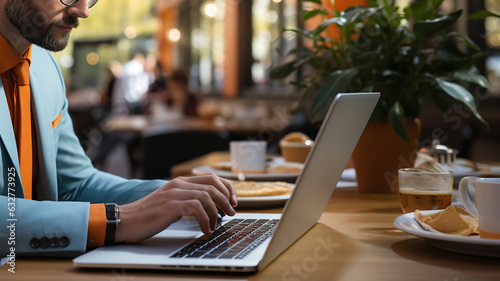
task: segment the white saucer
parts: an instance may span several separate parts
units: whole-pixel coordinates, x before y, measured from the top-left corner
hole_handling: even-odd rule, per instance
[[[245,174],[244,176],[246,181],[282,181],[292,183],[294,183],[300,173],[264,173],[260,174]],[[191,172],[194,175],[201,175],[209,173],[213,173],[221,177],[232,180],[238,180],[238,174],[236,174],[226,170],[218,169],[208,165],[193,168]],[[278,166],[282,166],[294,168],[303,169],[304,165],[302,163],[288,162],[284,161],[283,158],[276,158],[271,161],[268,164],[269,167]],[[229,162],[222,162],[218,164],[230,165]]]
[[[243,208],[255,208],[282,207],[290,197],[290,193],[285,195],[268,196],[248,197],[238,197],[238,206],[236,207]]]
[[[414,213],[412,212],[400,216],[395,219],[394,224],[398,229],[425,239],[434,246],[442,249],[460,253],[483,256],[494,257],[500,257],[500,239],[491,239],[479,238],[479,236],[471,236],[467,237],[450,235],[432,232],[424,230],[414,218]],[[431,211],[420,211],[424,214],[431,214],[440,211],[438,210]]]

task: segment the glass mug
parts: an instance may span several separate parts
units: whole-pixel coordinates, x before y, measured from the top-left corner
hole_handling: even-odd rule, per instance
[[[500,178],[488,178],[466,177],[460,181],[459,190],[460,198],[466,210],[479,220],[480,238],[487,238],[500,239]],[[471,199],[471,192],[476,195],[475,205]],[[474,189],[470,190],[471,185]]]
[[[420,169],[410,168],[405,168],[398,171],[399,188],[402,211],[405,213],[413,212],[417,209],[422,210],[431,210],[444,209],[451,205],[453,188],[453,174],[451,171],[437,172]]]

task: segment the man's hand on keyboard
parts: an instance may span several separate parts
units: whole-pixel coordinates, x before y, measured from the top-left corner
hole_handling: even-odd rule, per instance
[[[218,213],[218,209],[224,213],[231,216],[235,214],[234,208],[237,204],[236,191],[229,181],[218,177],[214,174],[192,177],[179,177],[174,179],[147,196],[129,204],[119,206],[120,217],[121,221],[115,239],[116,243],[125,242],[133,243],[141,241],[150,237],[161,231],[184,216],[194,216],[197,220],[203,233],[210,235],[216,228]]]

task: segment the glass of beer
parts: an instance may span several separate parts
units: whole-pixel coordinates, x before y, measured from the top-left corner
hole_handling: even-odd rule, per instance
[[[398,170],[399,187],[401,206],[404,213],[414,212],[416,209],[423,210],[433,210],[444,209],[451,205],[453,188],[453,173],[449,171],[438,172],[412,168],[406,168]]]

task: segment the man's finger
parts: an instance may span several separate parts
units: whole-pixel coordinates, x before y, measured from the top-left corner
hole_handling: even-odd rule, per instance
[[[176,203],[178,206],[178,210],[182,215],[187,216],[194,216],[198,222],[201,230],[204,234],[209,235],[213,232],[211,228],[211,221],[200,201],[194,199],[192,200],[187,200],[177,201]]]
[[[219,188],[216,187],[214,182],[210,183],[205,182],[197,183],[199,179],[193,182],[189,181],[182,182],[182,187],[180,181],[178,189],[190,190],[197,191],[204,191],[209,193],[212,199],[215,203],[224,213],[232,216],[236,213],[230,202],[228,197],[223,194],[220,189],[224,188],[229,195],[229,193],[225,186],[220,188],[221,184],[223,186],[222,182],[218,181]]]
[[[174,200],[181,202],[194,200],[198,200],[203,208],[204,212],[208,215],[211,227],[214,231],[216,223],[218,214],[218,209],[210,194],[206,191],[198,190],[175,189],[169,191],[169,197]],[[179,207],[182,215],[190,215],[189,213],[190,209],[188,204],[188,208]],[[223,196],[220,197],[224,198]]]
[[[219,177],[214,174],[209,174],[205,175],[199,176],[194,177],[184,178],[186,180],[193,183],[205,184],[210,183],[214,185],[221,193],[223,193],[230,202],[230,203],[233,208],[237,206],[238,202],[235,188],[229,180]]]

